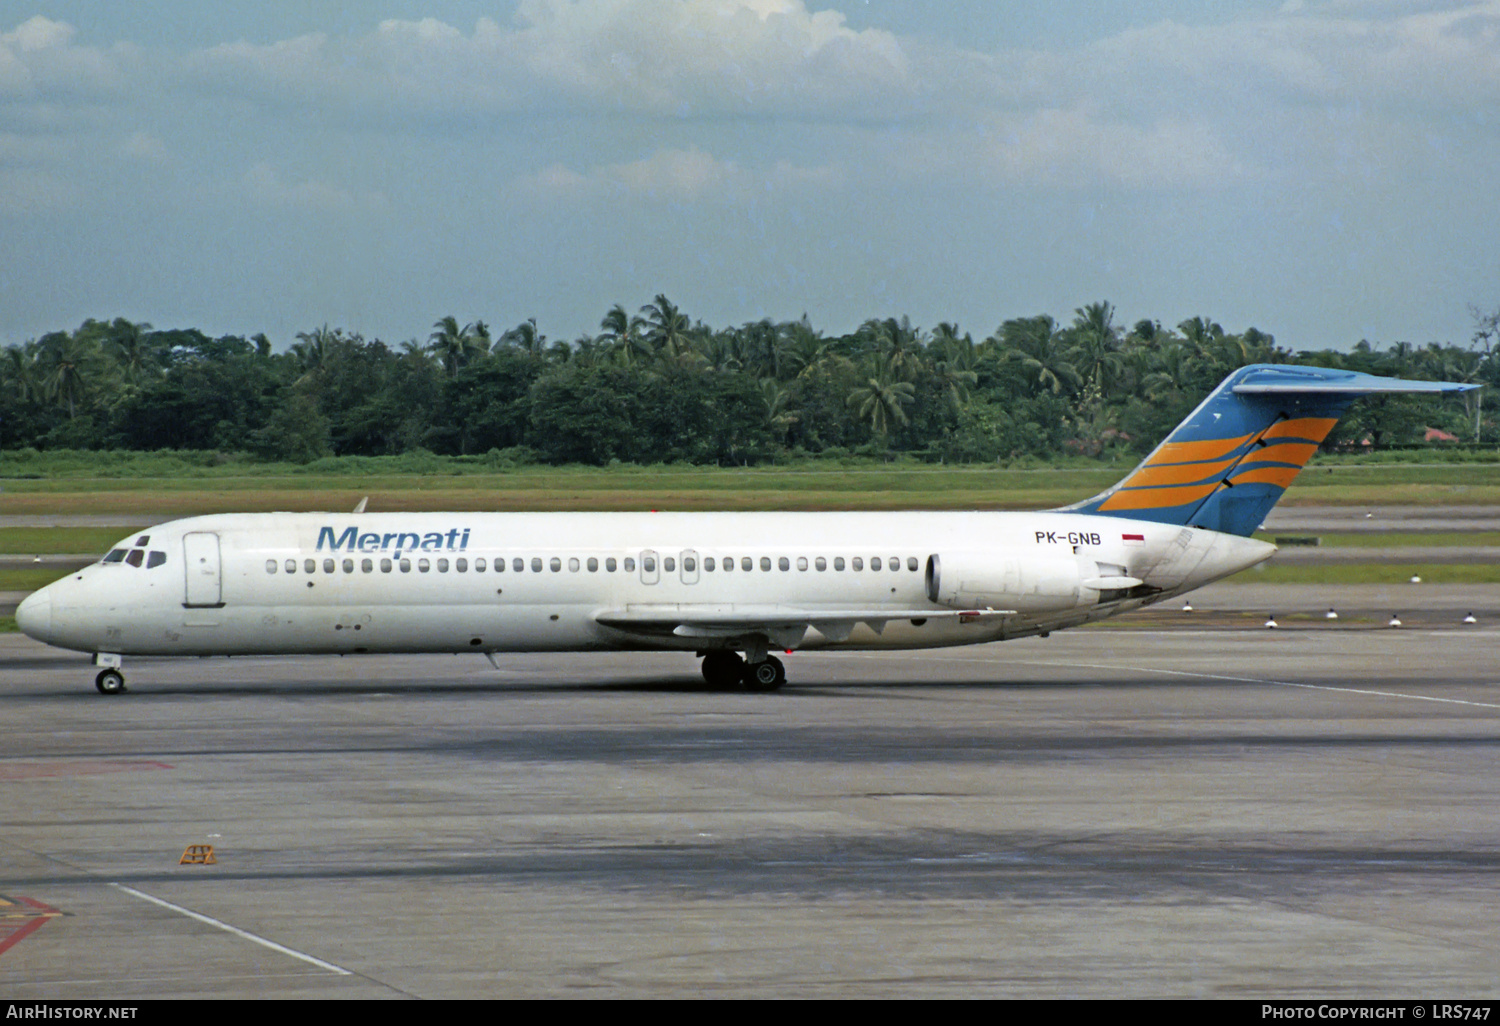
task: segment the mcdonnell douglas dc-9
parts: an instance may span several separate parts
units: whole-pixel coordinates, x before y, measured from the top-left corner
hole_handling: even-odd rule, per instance
[[[696,651],[710,687],[772,691],[787,679],[776,650],[937,648],[1045,635],[1167,599],[1261,563],[1276,547],[1250,537],[1352,401],[1367,394],[1449,392],[1474,386],[1401,380],[1311,367],[1255,364],[1233,372],[1124,480],[1090,500],[1044,512],[727,513],[280,513],[213,515],[174,521],[128,537],[96,563],[29,596],[15,613],[20,630],[44,643],[93,654],[99,692],[124,692],[124,656],[476,652],[498,665],[503,653],[644,650]]]

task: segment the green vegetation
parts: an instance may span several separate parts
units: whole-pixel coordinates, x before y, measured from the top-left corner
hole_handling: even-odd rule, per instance
[[[1322,532],[1316,535],[1322,548],[1388,549],[1421,546],[1467,547],[1500,546],[1500,532],[1387,532],[1374,531],[1357,533]],[[1285,536],[1297,532],[1262,532],[1255,535],[1257,539],[1274,543],[1277,536]]]
[[[1302,565],[1262,565],[1243,572],[1231,579],[1233,583],[1313,584],[1375,584],[1408,585],[1412,576],[1420,576],[1424,585],[1500,583],[1500,565],[1428,564],[1424,563],[1386,564]]]
[[[848,335],[827,336],[805,320],[715,328],[693,320],[662,294],[633,315],[617,304],[601,320],[599,333],[568,342],[548,339],[533,319],[495,336],[484,322],[442,317],[427,339],[392,345],[326,326],[302,333],[289,351],[276,353],[266,336],[211,338],[194,329],[157,330],[125,320],[93,321],[4,349],[0,367],[0,454],[26,449],[109,453],[96,477],[215,477],[224,466],[259,474],[255,461],[304,465],[313,476],[413,473],[481,475],[534,464],[686,464],[734,467],[862,458],[995,465],[1068,456],[1131,463],[1158,441],[1228,373],[1250,362],[1296,362],[1484,385],[1461,398],[1380,395],[1358,403],[1323,444],[1326,451],[1370,451],[1394,459],[1450,460],[1471,446],[1499,465],[1500,428],[1482,416],[1500,378],[1492,345],[1500,334],[1500,313],[1477,315],[1473,346],[1358,345],[1352,352],[1290,352],[1253,326],[1237,334],[1202,316],[1170,328],[1150,319],[1117,326],[1109,302],[1088,303],[1065,326],[1046,314],[1006,320],[980,342],[950,322],[925,331],[903,318],[870,319]],[[35,473],[19,461],[0,460],[0,478]],[[1425,444],[1426,429],[1440,429],[1463,441]],[[397,464],[345,463],[383,457]]]
[[[68,571],[55,567],[42,567],[0,570],[0,591],[21,592],[34,591],[66,576]]]
[[[101,555],[132,529],[143,525],[126,524],[118,527],[0,528],[0,554],[21,555],[55,554],[60,555]]]
[[[420,474],[395,470],[407,457],[349,457],[327,460],[322,468],[279,463],[253,467],[232,460],[173,477],[171,454],[155,467],[144,454],[136,474],[117,477],[110,453],[9,453],[4,468],[26,476],[0,480],[0,512],[41,516],[63,512],[111,516],[122,527],[105,529],[65,551],[98,551],[133,527],[172,517],[214,512],[348,510],[367,495],[373,511],[436,510],[554,511],[561,510],[729,510],[1042,509],[1065,505],[1093,495],[1124,477],[1134,460],[1083,461],[1083,466],[1029,469],[982,466],[936,466],[913,461],[829,463],[807,460],[794,465],[741,468],[619,465],[611,468],[526,466],[501,471],[475,464],[473,458],[428,456],[438,469]],[[1423,506],[1500,504],[1500,465],[1374,464],[1311,468],[1298,477],[1282,504],[1378,506],[1395,503]],[[19,534],[14,552],[36,551]]]

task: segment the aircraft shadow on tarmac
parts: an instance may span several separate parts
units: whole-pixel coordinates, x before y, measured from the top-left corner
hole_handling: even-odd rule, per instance
[[[586,681],[562,678],[543,680],[436,680],[412,678],[355,681],[333,678],[289,681],[260,679],[183,681],[153,680],[143,672],[132,676],[127,695],[105,699],[82,677],[76,687],[53,683],[10,686],[0,689],[0,703],[6,698],[138,701],[155,697],[261,697],[294,695],[308,697],[437,696],[490,694],[496,697],[545,695],[672,694],[753,698],[761,701],[791,698],[897,697],[919,699],[938,692],[969,691],[1040,692],[1171,689],[1183,692],[1230,687],[1259,686],[1257,682],[1231,683],[1222,681],[1144,680],[1137,676],[1062,682],[953,680],[828,680],[792,685],[772,694],[712,688],[695,675],[597,679]],[[1391,682],[1389,686],[1420,687],[1417,682]]]

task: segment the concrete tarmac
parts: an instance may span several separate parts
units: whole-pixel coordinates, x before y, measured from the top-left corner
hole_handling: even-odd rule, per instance
[[[776,695],[702,692],[693,657],[649,654],[501,656],[502,672],[470,656],[126,661],[129,695],[97,695],[86,658],[0,636],[0,996],[11,999],[213,997],[1116,997],[1345,998],[1493,997],[1500,988],[1500,630],[1173,630],[1088,629],[1000,645],[926,653],[789,655],[789,688]],[[179,865],[190,844],[213,845],[215,865]]]

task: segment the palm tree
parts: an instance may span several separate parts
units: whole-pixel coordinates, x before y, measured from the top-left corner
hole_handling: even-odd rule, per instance
[[[645,337],[658,357],[675,360],[691,349],[690,320],[663,294],[658,294],[652,303],[640,308],[644,317]]]
[[[924,352],[923,341],[919,331],[911,326],[909,318],[903,316],[899,322],[894,318],[866,322],[865,328],[869,331],[875,350],[884,357],[892,374],[906,380],[912,380],[922,368]]]
[[[291,350],[301,372],[298,383],[303,383],[311,379],[324,364],[329,362],[333,349],[342,336],[342,329],[330,329],[326,323],[310,332],[303,332],[296,335],[298,341],[292,345]]]
[[[882,440],[887,436],[892,419],[902,426],[910,421],[903,408],[915,401],[915,387],[911,382],[898,380],[889,360],[882,360],[866,379],[865,384],[851,392],[847,400],[848,405],[855,408],[856,414],[861,420],[868,419],[873,432]]]
[[[434,324],[435,331],[429,336],[429,347],[437,356],[450,377],[455,377],[460,370],[489,349],[489,335],[487,327],[481,321],[460,327],[453,315],[447,315]]]
[[[38,357],[39,345],[35,340],[31,340],[22,345],[7,346],[5,350],[6,355],[5,366],[8,378],[15,383],[18,399],[25,402],[41,397],[45,390],[40,380],[41,374]]]
[[[1108,394],[1124,370],[1125,364],[1118,350],[1117,332],[1113,324],[1113,308],[1109,303],[1100,301],[1075,310],[1075,321],[1069,332],[1072,344],[1069,354],[1070,361],[1084,380],[1091,384],[1095,393],[1101,397]]]
[[[798,414],[791,410],[792,391],[774,378],[767,377],[761,380],[761,392],[766,407],[768,423],[781,440],[785,441],[791,428],[800,418]]]
[[[1003,352],[1003,359],[1017,364],[1036,388],[1058,394],[1076,392],[1082,385],[1081,377],[1063,351],[1059,333],[1052,318],[1046,314],[1033,317],[1008,320],[1001,327],[995,338]]]
[[[537,328],[536,318],[531,317],[505,332],[500,339],[501,344],[513,346],[534,357],[541,358],[547,353],[547,337],[539,332]]]
[[[812,374],[819,365],[834,354],[834,342],[813,329],[805,313],[801,320],[783,325],[776,347],[775,359],[778,379],[785,380],[793,376],[804,377]]]
[[[612,358],[618,363],[628,366],[640,359],[649,357],[651,351],[649,345],[640,334],[646,322],[640,317],[630,317],[622,304],[616,304],[602,319],[600,325],[602,332],[600,338],[608,347]]]
[[[76,418],[78,404],[92,388],[100,368],[100,354],[98,346],[88,339],[64,332],[55,332],[41,338],[39,345],[38,363],[42,373],[42,384],[46,397],[67,407],[70,420]]]
[[[125,382],[134,384],[139,381],[157,360],[157,352],[149,334],[152,326],[148,323],[133,323],[124,318],[116,318],[104,331],[104,347],[120,368]]]

